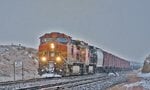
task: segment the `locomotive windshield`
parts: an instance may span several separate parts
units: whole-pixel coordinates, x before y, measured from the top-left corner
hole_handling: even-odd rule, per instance
[[[68,43],[68,39],[63,37],[62,38],[60,37],[58,38],[44,38],[42,39],[42,43],[51,42],[52,41],[56,41],[60,43],[67,44]]]
[[[42,40],[42,44],[43,43],[54,41],[54,38],[43,38]]]
[[[59,42],[65,44],[68,42],[67,38],[61,37],[63,38],[57,38],[57,42]]]

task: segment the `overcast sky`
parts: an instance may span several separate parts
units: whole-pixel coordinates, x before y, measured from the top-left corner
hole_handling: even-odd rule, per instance
[[[31,47],[38,48],[39,42],[39,37],[45,33],[49,33],[53,31],[59,31],[67,34],[71,36],[76,39],[85,40],[91,44],[95,45],[112,52],[115,54],[122,56],[130,60],[143,61],[145,55],[150,54],[150,0],[0,0],[0,44],[9,44],[13,43],[16,44],[20,43],[27,46]]]

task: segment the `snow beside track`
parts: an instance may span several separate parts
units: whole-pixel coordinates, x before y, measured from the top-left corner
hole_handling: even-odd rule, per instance
[[[108,90],[150,90],[150,73],[142,73],[138,71],[134,71],[127,73],[127,82],[120,83],[107,89]]]
[[[138,73],[137,77],[138,76],[139,77],[146,78],[150,78],[150,73],[140,73],[142,72]]]
[[[143,78],[139,83],[141,83],[138,85],[142,86],[147,89],[150,89],[150,73],[140,73],[142,72],[138,73],[138,75],[136,76]]]

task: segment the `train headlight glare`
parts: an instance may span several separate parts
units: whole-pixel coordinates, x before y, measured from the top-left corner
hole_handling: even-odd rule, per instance
[[[41,58],[42,62],[46,62],[47,61],[46,57],[43,57]]]
[[[60,61],[62,60],[60,56],[58,56],[57,58],[56,56],[56,61],[58,62],[62,62]]]
[[[50,45],[51,49],[54,49],[55,47],[54,43],[51,43]]]

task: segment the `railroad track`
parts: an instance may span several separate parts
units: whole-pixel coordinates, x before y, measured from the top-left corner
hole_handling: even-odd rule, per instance
[[[25,80],[21,80],[11,81],[4,82],[0,82],[0,86],[3,86],[15,84],[24,83],[33,82],[47,80],[55,80],[59,78],[61,77],[58,77],[51,77],[49,78],[37,78]],[[65,79],[70,78],[70,79],[73,78],[80,77],[78,76],[70,76],[68,77],[62,77],[61,78]],[[88,75],[87,74],[87,76],[88,76]]]
[[[100,76],[98,77],[89,77],[81,79],[82,78],[78,79],[75,79],[63,82],[55,83],[54,84],[50,84],[39,86],[32,87],[26,88],[23,89],[26,90],[42,90],[40,89],[45,90],[53,90],[62,89],[60,90],[64,89],[64,90],[72,88],[78,86],[91,83],[99,81],[102,81],[110,78],[111,77],[104,76]]]
[[[42,79],[44,78],[33,79],[22,81],[10,82],[0,83],[0,90],[13,90],[20,89],[24,90],[22,89],[26,90],[28,89],[29,90],[34,90],[50,87],[56,87],[58,86],[67,84],[72,83],[84,81],[90,80],[91,79],[104,77],[104,75],[99,75],[95,74],[93,75],[78,76],[64,77],[60,78],[56,78],[44,79],[46,78]]]
[[[105,77],[90,78],[81,80],[71,81],[63,83],[59,83],[55,85],[51,86],[46,86],[43,88],[39,88],[42,90],[72,90],[73,87],[76,87],[88,84],[100,81],[102,82],[110,78],[111,77],[107,77],[103,76]]]

